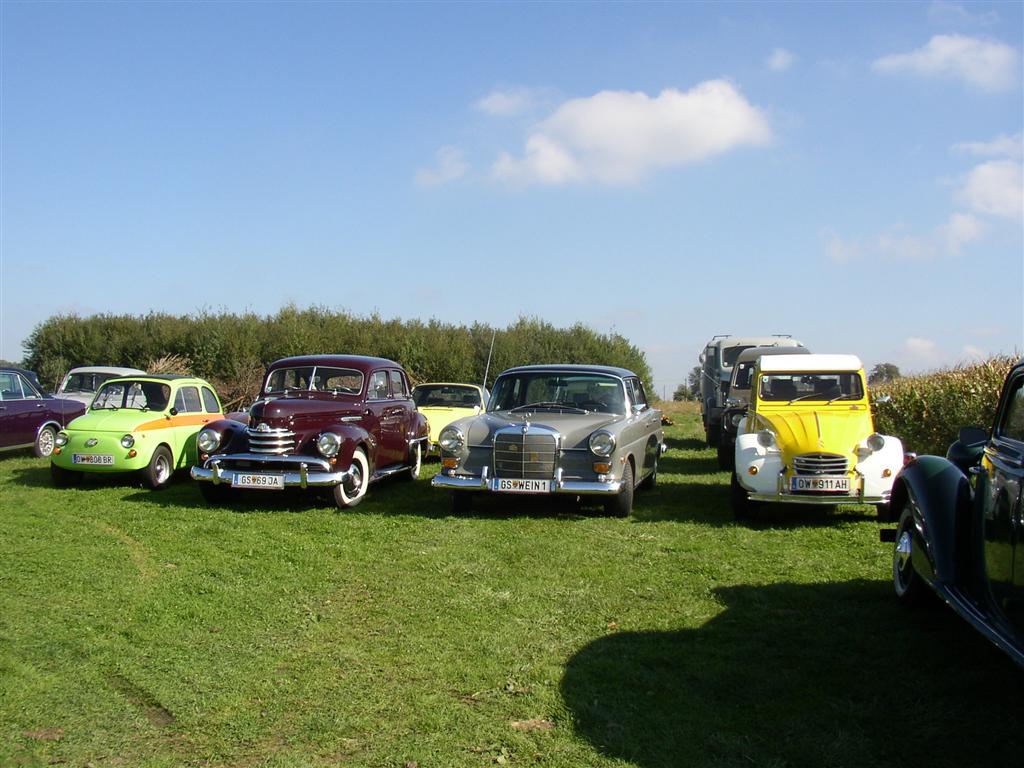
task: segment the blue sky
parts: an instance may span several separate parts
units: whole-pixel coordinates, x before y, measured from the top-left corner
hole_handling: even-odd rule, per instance
[[[272,313],[288,302],[391,316],[506,325],[522,314],[620,332],[648,353],[659,394],[683,380],[712,334],[792,333],[816,351],[857,353],[868,365],[889,360],[909,372],[1024,348],[1024,234],[1022,230],[1021,153],[1023,24],[1021,3],[777,4],[479,4],[7,3],[0,5],[1,358],[18,359],[31,328],[54,313],[240,310]]]

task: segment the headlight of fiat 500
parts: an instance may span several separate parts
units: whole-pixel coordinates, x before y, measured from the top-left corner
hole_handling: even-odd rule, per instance
[[[65,432],[61,431],[56,435],[55,440],[55,444],[60,447],[66,446],[69,440],[68,436]]]
[[[609,457],[614,450],[615,446],[615,439],[613,435],[604,431],[594,432],[589,439],[589,447],[592,453],[600,457]]]
[[[323,432],[317,439],[317,449],[325,457],[330,458],[337,455],[341,445],[341,438],[337,434],[329,432]]]
[[[769,429],[763,429],[757,433],[757,441],[760,446],[767,448],[772,447],[776,442],[774,434]]]
[[[220,434],[216,431],[212,429],[202,429],[198,435],[197,440],[197,445],[200,450],[205,453],[210,453],[218,448],[221,438]]]
[[[881,450],[885,445],[885,440],[883,436],[877,433],[872,433],[866,440],[867,447],[876,452]]]
[[[452,426],[448,426],[441,431],[438,442],[442,450],[449,452],[457,452],[465,445],[465,437],[461,430]]]
[[[135,443],[135,439],[133,435],[129,434],[126,434],[121,438],[120,443],[123,448],[129,449],[133,447]]]
[[[739,424],[743,417],[743,413],[736,413],[731,416],[731,423],[733,427],[738,427]]]

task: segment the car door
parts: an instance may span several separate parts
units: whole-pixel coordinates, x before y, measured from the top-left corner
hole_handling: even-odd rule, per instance
[[[648,439],[656,433],[660,424],[660,417],[659,412],[649,406],[642,383],[638,378],[633,377],[626,380],[626,387],[633,410],[631,416],[631,425],[627,428],[631,441],[643,442],[642,446],[637,444],[636,455],[642,462],[642,466],[637,467],[638,479],[648,472],[656,463],[659,450],[659,441]]]
[[[391,412],[396,420],[395,427],[399,462],[406,463],[408,459],[408,452],[407,448],[415,426],[415,405],[411,398],[406,380],[403,372],[397,369],[389,369],[389,376],[392,400]]]
[[[370,375],[368,387],[365,414],[368,421],[367,428],[375,437],[377,444],[374,460],[374,469],[381,469],[399,461],[396,446],[393,405],[390,390],[390,385],[387,370],[377,370]]]
[[[196,463],[198,458],[195,437],[205,424],[216,418],[205,411],[197,385],[181,385],[175,397],[174,406],[178,413],[172,418],[174,425],[173,431],[173,449],[178,467],[184,467]]]
[[[16,372],[10,371],[0,373],[0,429],[0,447],[7,448],[29,445],[34,442],[37,428],[45,419],[47,409],[45,404],[29,383]]]
[[[999,405],[992,436],[985,449],[978,489],[983,518],[985,568],[993,598],[1019,630],[1024,631],[1024,546],[1021,542],[1024,525],[1021,494],[1024,477],[1024,367],[1013,373]]]

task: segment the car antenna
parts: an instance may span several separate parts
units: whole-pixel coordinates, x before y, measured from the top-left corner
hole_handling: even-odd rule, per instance
[[[489,367],[491,360],[496,334],[496,328],[492,330],[492,337],[488,354],[487,363],[486,362],[485,373],[483,379],[482,387],[486,390],[486,384],[487,378],[489,371]]]

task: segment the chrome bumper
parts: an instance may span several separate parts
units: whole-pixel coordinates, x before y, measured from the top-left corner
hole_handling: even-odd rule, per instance
[[[190,471],[191,478],[198,481],[234,486],[236,476],[242,474],[268,474],[282,477],[285,487],[330,487],[338,485],[349,479],[349,471],[334,471],[327,460],[313,457],[242,453],[213,455],[201,466],[193,466]],[[250,461],[257,465],[243,470],[224,468],[220,464],[225,461]],[[262,462],[272,462],[276,464],[294,465],[294,470],[257,466]]]
[[[560,467],[551,480],[551,493],[557,493],[577,495],[614,495],[619,493],[622,485],[620,480],[606,481],[582,481],[562,479],[562,470]],[[489,468],[485,466],[480,476],[454,475],[447,475],[442,472],[434,476],[431,482],[432,487],[454,490],[477,491],[490,491],[504,495],[517,495],[509,492],[492,491],[491,484],[493,479],[489,475]]]
[[[819,496],[788,494],[782,493],[772,494],[754,493],[750,492],[747,497],[751,500],[775,503],[796,504],[838,505],[843,504],[878,504],[889,503],[891,495],[889,491],[878,497],[858,495],[846,495],[842,496],[823,494]]]

